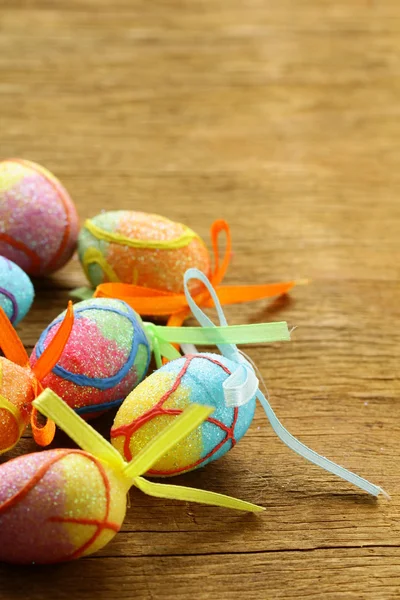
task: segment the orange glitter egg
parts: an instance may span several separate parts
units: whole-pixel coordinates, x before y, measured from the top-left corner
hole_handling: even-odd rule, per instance
[[[31,370],[15,364],[3,357],[0,357],[0,453],[7,451],[17,443],[30,419],[31,411],[31,403],[35,397],[34,390],[34,378]]]
[[[207,275],[210,273],[210,256],[202,239],[193,231],[184,225],[154,214],[130,211],[113,211],[101,213],[92,219],[87,220],[79,235],[78,244],[79,257],[88,279],[93,286],[108,282],[120,282],[175,293],[183,293],[183,274],[188,268],[196,267]]]

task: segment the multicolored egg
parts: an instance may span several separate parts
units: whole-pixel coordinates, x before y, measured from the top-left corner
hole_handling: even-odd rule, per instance
[[[0,466],[0,528],[1,534],[0,561],[17,564],[52,563],[75,559],[95,552],[106,545],[118,532],[125,517],[127,493],[129,486],[108,464],[80,450],[58,449],[22,456]]]
[[[78,216],[74,205],[67,192],[55,176],[42,166],[22,159],[12,159],[0,162],[0,254],[10,259],[31,275],[47,275],[62,267],[71,257],[75,249],[79,226]]]
[[[89,299],[74,305],[74,323],[69,339],[57,364],[53,369],[41,382],[43,387],[48,387],[57,393],[69,405],[86,418],[90,418],[111,407],[118,406],[146,374],[150,360],[151,352],[150,346],[143,329],[141,318],[123,301],[111,299]],[[30,357],[30,364],[32,368],[52,339],[60,326],[65,313],[61,313],[42,333]]]
[[[5,257],[0,256],[0,305],[3,309],[13,325],[19,323],[27,314],[32,304],[34,297],[34,289],[31,281],[24,271],[14,263]]]
[[[111,442],[128,462],[151,440],[190,404],[195,403],[215,407],[214,413],[200,426],[156,463],[148,474],[156,476],[168,476],[183,473],[205,465],[221,457],[241,439],[251,424],[255,412],[256,398],[242,406],[233,408],[226,406],[222,387],[225,380],[237,369],[237,365],[222,355],[202,353],[188,356],[169,362],[151,375],[136,388],[124,401],[115,418],[111,433]]]
[[[193,231],[184,225],[154,214],[130,211],[113,211],[101,213],[92,219],[87,220],[79,235],[78,244],[79,257],[88,279],[94,287],[107,282],[121,282],[168,292],[183,293],[183,275],[188,268],[196,267],[206,274],[210,274],[210,259],[208,251],[202,239]]]

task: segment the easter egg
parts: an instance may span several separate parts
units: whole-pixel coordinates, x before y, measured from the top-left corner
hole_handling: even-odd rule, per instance
[[[0,255],[5,256],[17,264],[26,272],[32,275],[46,275],[62,267],[71,257],[75,248],[79,227],[78,216],[74,205],[67,192],[58,179],[43,167],[30,161],[18,159],[0,161]]]
[[[89,299],[74,305],[74,322],[71,333],[57,364],[53,369],[41,382],[43,387],[49,387],[81,415],[87,417],[95,416],[104,410],[119,405],[146,374],[151,356],[151,350],[140,317],[123,301],[111,299]],[[42,333],[30,357],[30,364],[32,368],[58,330],[65,313],[61,313]]]
[[[14,263],[4,257],[0,256],[0,305],[3,309],[13,325],[19,323],[27,314],[32,304],[34,296],[34,289],[31,281],[24,271]]]
[[[11,448],[16,444],[29,421],[31,410],[31,403],[35,396],[34,377],[30,369],[19,366],[3,357],[0,357],[0,454]]]
[[[75,559],[95,552],[107,544],[119,530],[125,516],[127,487],[108,464],[83,451],[58,449],[18,457],[0,466],[0,528],[1,534],[0,561],[17,564],[39,563],[45,564]]]
[[[125,400],[116,415],[111,432],[111,442],[127,461],[139,454],[140,450],[190,404],[195,403],[215,407],[214,413],[200,426],[161,458],[147,474],[156,476],[166,476],[179,474],[205,465],[221,457],[241,439],[251,424],[254,415],[256,403],[255,397],[246,404],[235,408],[226,406],[222,386],[231,373],[237,369],[237,364],[220,355],[202,353],[188,356],[169,362],[151,375],[136,388]]]
[[[124,210],[100,213],[92,219],[87,220],[79,235],[78,244],[78,254],[88,279],[93,286],[108,282],[121,282],[176,293],[183,293],[183,275],[188,268],[196,267],[206,274],[210,273],[210,258],[206,246],[199,236],[186,226],[157,215]]]

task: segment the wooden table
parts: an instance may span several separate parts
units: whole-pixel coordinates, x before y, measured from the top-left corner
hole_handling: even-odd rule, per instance
[[[85,0],[0,0],[0,111],[1,157],[20,156],[40,162],[58,175],[75,200],[82,219],[103,209],[133,209],[157,212],[186,223],[206,238],[213,218],[224,217],[232,226],[234,255],[226,283],[259,283],[303,276],[312,279],[311,285],[296,288],[288,297],[226,309],[230,324],[282,319],[297,327],[291,343],[250,349],[270,388],[271,402],[285,425],[307,445],[386,488],[393,501],[375,500],[295,456],[275,436],[260,409],[244,440],[222,460],[176,480],[182,483],[229,494],[265,505],[266,513],[257,516],[149,498],[134,490],[123,529],[109,546],[91,558],[50,568],[14,568],[0,565],[0,598],[5,599],[200,599],[384,599],[400,597],[400,468],[397,461],[400,443],[399,329],[400,305],[400,168],[400,4],[395,0],[189,0],[185,1]],[[69,290],[85,282],[76,258],[69,266],[39,285],[34,309],[17,330],[30,350],[45,326],[65,307]],[[28,435],[12,455],[36,449]]]

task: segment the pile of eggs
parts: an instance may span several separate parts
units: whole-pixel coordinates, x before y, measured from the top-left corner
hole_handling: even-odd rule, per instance
[[[0,453],[8,450],[17,443],[32,415],[34,401],[42,389],[49,388],[61,398],[63,410],[88,420],[112,408],[118,409],[111,431],[111,450],[118,459],[129,463],[192,404],[210,406],[214,411],[195,428],[154,462],[146,474],[166,477],[191,471],[223,456],[245,435],[255,414],[256,396],[242,406],[226,406],[223,385],[237,368],[237,364],[223,356],[207,353],[194,353],[169,362],[146,378],[152,354],[151,339],[139,315],[125,301],[109,298],[91,298],[74,304],[68,336],[47,371],[38,367],[63,335],[66,311],[54,319],[41,334],[29,358],[14,362],[9,357],[0,357]],[[157,215],[133,211],[103,212],[85,222],[80,232],[77,211],[67,192],[58,179],[43,167],[25,160],[14,159],[0,162],[0,306],[12,324],[17,324],[28,312],[35,296],[30,277],[46,277],[66,265],[76,249],[84,272],[92,288],[104,283],[125,283],[166,295],[184,293],[184,273],[191,267],[211,277],[211,259],[204,241],[188,227]],[[94,552],[105,545],[120,528],[125,512],[127,485],[103,460],[79,450],[52,450],[17,458],[1,466],[0,489],[0,560],[18,563],[41,563],[71,559]],[[192,280],[188,287],[193,294],[202,289],[201,281]],[[83,527],[89,517],[95,533],[87,538],[87,529]],[[72,490],[72,481],[78,482],[79,494]],[[243,504],[242,510],[259,510],[253,506]],[[16,348],[21,347],[16,332],[14,339]]]

